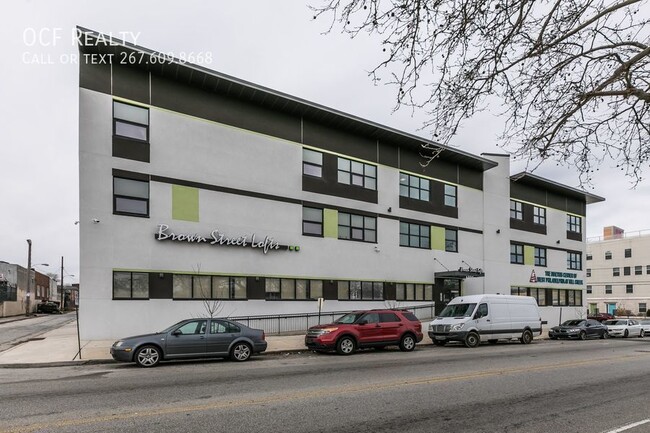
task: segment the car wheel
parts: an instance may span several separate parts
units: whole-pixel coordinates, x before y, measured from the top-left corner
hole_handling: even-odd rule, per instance
[[[603,339],[607,339],[609,338],[609,334],[606,330],[605,333],[604,331],[600,338]]]
[[[156,366],[160,362],[161,358],[161,350],[154,346],[148,345],[149,346],[144,346],[138,349],[135,355],[135,361],[138,366],[147,368]]]
[[[629,336],[629,331],[626,329],[624,332],[624,333],[623,337],[626,338]]]
[[[643,338],[645,334],[644,335],[644,331],[642,328],[640,331],[639,338]]]
[[[231,360],[239,362],[245,361],[249,359],[252,353],[251,346],[247,343],[242,342],[235,344],[231,351],[230,356]]]
[[[416,345],[415,339],[414,338],[412,334],[406,334],[401,338],[400,342],[399,347],[401,351],[404,351],[409,352],[414,350]]]
[[[533,340],[533,335],[531,331],[530,330],[525,330],[522,334],[522,338],[521,336],[520,340],[522,344],[530,344]]]
[[[474,332],[469,332],[466,336],[464,342],[467,348],[473,348],[477,347],[480,343],[480,337],[478,333]]]
[[[490,339],[489,338],[488,343],[492,344],[496,344],[498,343],[498,339]]]
[[[348,355],[352,354],[355,350],[355,342],[351,337],[345,336],[338,340],[336,348],[337,353],[341,355]]]
[[[432,339],[434,345],[439,346],[445,346],[447,344],[447,340],[439,340],[434,338],[433,341]]]
[[[587,335],[586,335],[585,331],[581,331],[579,334],[579,339],[581,340],[585,340],[587,339]]]

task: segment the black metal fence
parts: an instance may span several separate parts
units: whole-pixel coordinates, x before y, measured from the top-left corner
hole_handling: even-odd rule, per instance
[[[346,311],[311,313],[290,314],[282,315],[265,315],[249,316],[229,317],[229,319],[242,323],[252,328],[263,329],[266,334],[278,334],[305,331],[311,326],[330,323],[342,316],[354,310]],[[434,316],[434,303],[425,305],[406,307],[400,307],[395,309],[412,311],[420,321],[430,319]]]

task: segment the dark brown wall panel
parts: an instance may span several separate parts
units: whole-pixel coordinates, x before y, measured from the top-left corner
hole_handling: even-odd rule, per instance
[[[155,273],[151,272],[149,275],[149,299],[173,299],[173,274],[167,273]]]
[[[265,279],[261,277],[247,277],[247,299],[265,299]]]
[[[377,142],[376,140],[321,125],[309,120],[304,120],[303,125],[303,143],[334,152],[355,157],[373,162],[377,162]]]
[[[80,61],[79,78],[79,83],[80,87],[100,92],[107,94],[111,93],[111,64],[94,64],[86,61],[82,58]],[[79,54],[83,57],[83,52]]]

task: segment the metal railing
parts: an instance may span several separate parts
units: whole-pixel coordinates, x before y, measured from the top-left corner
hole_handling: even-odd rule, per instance
[[[252,328],[260,329],[264,330],[266,334],[276,334],[302,332],[306,331],[309,327],[317,325],[330,323],[342,316],[355,310],[347,311],[325,312],[317,313],[308,313],[277,315],[265,315],[249,316],[229,317],[230,320],[234,320]],[[418,319],[422,320],[431,319],[434,315],[434,303],[425,305],[406,307],[399,307],[393,309],[411,311]]]

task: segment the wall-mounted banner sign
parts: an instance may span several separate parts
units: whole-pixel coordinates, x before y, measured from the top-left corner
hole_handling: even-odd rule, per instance
[[[165,224],[158,224],[158,228],[155,237],[158,241],[172,241],[193,244],[198,244],[205,243],[216,246],[236,246],[261,250],[265,254],[270,251],[280,250],[299,251],[301,247],[295,246],[282,245],[273,238],[269,236],[259,237],[255,234],[233,237],[229,237],[215,228],[209,235],[204,236],[196,234],[175,233],[169,230],[169,226]]]
[[[577,274],[575,273],[544,271],[544,277],[537,277],[535,282],[532,278],[536,276],[533,269],[531,276],[531,282],[559,284],[583,285],[583,280],[577,279]]]

